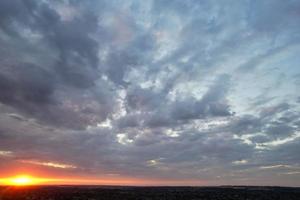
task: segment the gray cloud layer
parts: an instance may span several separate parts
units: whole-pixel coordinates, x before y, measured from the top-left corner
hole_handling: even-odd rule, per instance
[[[203,180],[207,184],[257,184],[300,185],[300,162],[299,153],[300,132],[299,77],[300,27],[298,22],[300,15],[300,1],[179,1],[70,1],[1,0],[0,8],[0,165],[3,169],[17,165],[24,165],[24,161],[34,161],[31,165],[44,162],[65,163],[78,167],[70,170],[74,174],[101,177],[110,175],[173,180]],[[64,173],[68,173],[68,169],[59,169]],[[45,166],[46,170],[55,170]]]

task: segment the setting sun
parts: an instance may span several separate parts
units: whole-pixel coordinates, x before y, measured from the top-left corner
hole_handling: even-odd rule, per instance
[[[28,175],[18,175],[18,176],[6,178],[4,179],[0,179],[0,182],[5,185],[24,186],[38,184],[42,182],[42,180],[37,178],[32,177]]]
[[[33,183],[33,179],[31,177],[27,176],[19,176],[17,177],[13,178],[9,181],[13,184],[16,185],[28,185]]]

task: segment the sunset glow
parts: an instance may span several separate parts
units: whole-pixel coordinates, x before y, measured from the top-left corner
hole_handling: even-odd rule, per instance
[[[19,175],[17,176],[4,179],[1,179],[1,183],[5,184],[6,185],[10,185],[21,186],[37,184],[39,182],[36,179],[30,176],[26,175]]]
[[[24,175],[18,175],[11,177],[0,178],[0,185],[4,185],[19,186],[39,185],[42,185],[49,184],[57,182],[62,181],[62,179],[42,178],[38,177],[34,177],[30,175],[22,174]]]
[[[171,181],[156,179],[151,179],[146,180],[142,179],[124,178],[101,178],[97,179],[97,178],[69,177],[37,177],[30,175],[23,174],[25,175],[18,175],[10,177],[6,177],[0,178],[0,185],[13,186],[21,186],[44,185],[121,185],[131,185],[133,186],[138,185],[142,186],[161,185],[183,185],[187,183],[183,180],[175,181]],[[205,182],[200,182],[196,180],[189,180],[188,183],[191,185],[201,185]]]

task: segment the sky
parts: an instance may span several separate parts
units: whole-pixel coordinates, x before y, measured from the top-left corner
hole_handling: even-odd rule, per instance
[[[300,186],[300,0],[142,0],[88,0],[84,1],[74,0],[0,0],[0,178],[22,173],[31,174],[38,177],[55,177],[67,180],[77,180],[78,184],[174,185],[267,185]]]

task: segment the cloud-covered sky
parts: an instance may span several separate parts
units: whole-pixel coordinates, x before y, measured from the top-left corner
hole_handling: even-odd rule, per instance
[[[105,180],[141,180],[143,184],[220,185],[226,184],[281,185],[300,186],[300,0],[231,0],[227,1],[211,0],[147,0],[143,1],[131,0],[87,1],[71,0],[59,1],[41,0],[0,0],[0,176],[26,171],[55,176],[81,177]]]

